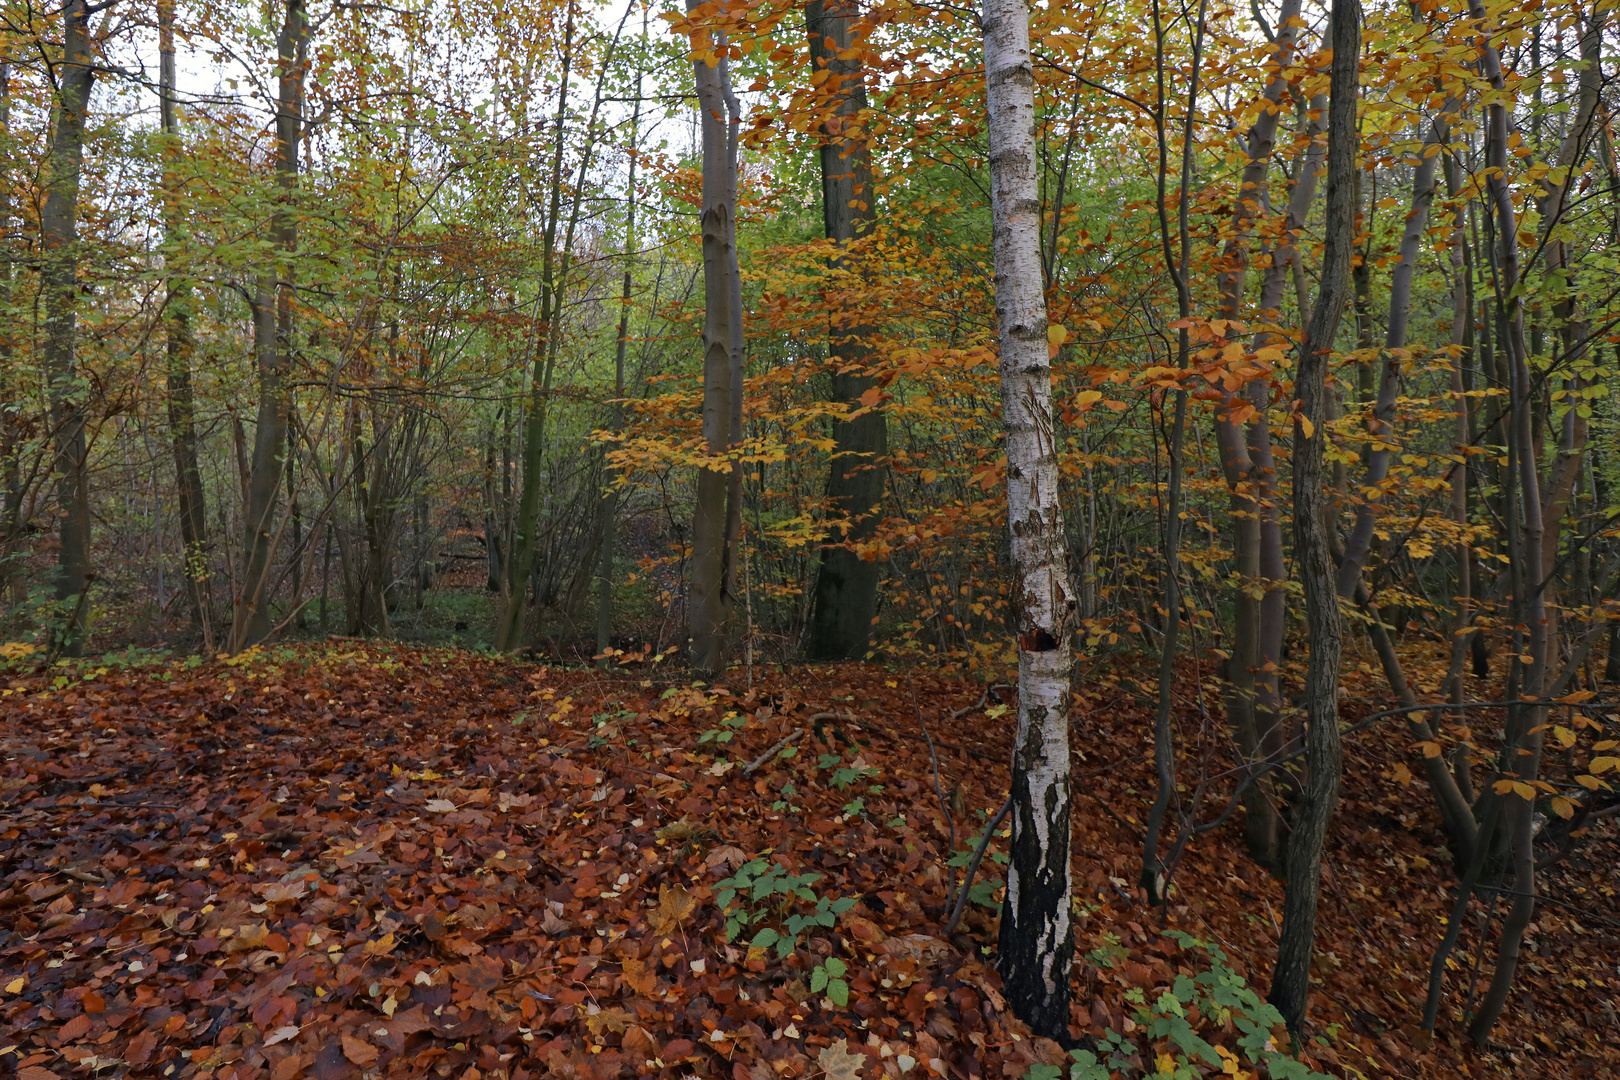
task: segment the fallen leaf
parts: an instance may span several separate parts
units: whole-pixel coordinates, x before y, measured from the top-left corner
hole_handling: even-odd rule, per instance
[[[660,935],[671,933],[677,929],[680,923],[691,915],[696,906],[696,899],[681,886],[659,886],[659,904],[653,920],[653,932]]]
[[[353,1063],[363,1068],[368,1067],[376,1062],[378,1055],[378,1049],[369,1043],[356,1038],[345,1032],[341,1036],[341,1043],[344,1056]]]
[[[863,1055],[849,1052],[847,1039],[841,1038],[821,1050],[817,1058],[818,1065],[823,1069],[828,1080],[859,1080],[859,1071],[868,1059]]]

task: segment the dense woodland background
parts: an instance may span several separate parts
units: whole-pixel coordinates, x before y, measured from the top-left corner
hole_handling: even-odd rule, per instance
[[[1020,657],[998,348],[984,44],[976,11],[917,3],[510,4],[68,2],[4,6],[0,45],[0,639],[18,674],[126,647],[225,657],[307,638],[405,639],[652,673],[673,668],[748,687],[806,661],[873,660],[1008,681]],[[1154,764],[1139,824],[1141,897],[1158,906],[1190,845],[1230,820],[1254,862],[1304,896],[1292,839],[1337,797],[1339,766],[1304,715],[1404,733],[1410,751],[1381,774],[1437,820],[1457,888],[1420,1027],[1451,1017],[1483,1046],[1509,998],[1539,874],[1612,837],[1620,645],[1620,445],[1617,441],[1620,33],[1608,2],[1351,4],[1282,6],[1120,1],[1030,11],[1041,278],[1053,404],[1037,434],[1057,462],[1076,688],[1123,685],[1152,716],[1123,740]],[[1503,901],[1493,957],[1454,1016],[1439,997],[1469,906]],[[1306,669],[1334,593],[1344,656],[1326,675]],[[1299,1032],[1304,986],[1281,1014]],[[1330,79],[1342,114],[1330,139]]]

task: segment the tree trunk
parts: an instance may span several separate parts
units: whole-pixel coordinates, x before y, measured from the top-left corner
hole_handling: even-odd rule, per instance
[[[868,372],[870,327],[854,324],[838,305],[829,316],[829,354],[833,402],[860,415],[832,424],[833,447],[827,486],[829,515],[848,525],[822,552],[806,652],[813,659],[861,658],[866,652],[876,611],[880,563],[860,557],[853,546],[869,539],[876,530],[884,487],[883,458],[887,451],[886,419],[882,409],[863,405],[862,397],[878,385]],[[870,153],[864,133],[854,129],[867,102],[862,61],[838,57],[861,44],[851,30],[858,16],[857,0],[811,0],[805,11],[813,70],[829,72],[821,91],[831,96],[831,116],[822,126],[820,157],[825,237],[838,248],[829,262],[834,272],[853,270],[849,246],[870,232],[874,218]],[[835,288],[848,295],[852,285],[835,277]]]
[[[175,271],[185,240],[181,195],[173,164],[181,149],[175,91],[174,0],[162,0],[158,6],[160,57],[160,105],[165,163],[163,182],[166,289],[167,410],[176,475],[176,488],[185,580],[193,624],[202,634],[204,655],[216,652],[208,562],[204,488],[199,467],[191,366],[194,342],[190,321],[192,296],[189,282]]]
[[[0,524],[0,598],[17,605],[24,600],[25,590],[22,572],[26,557],[24,539],[28,524],[23,507],[25,495],[21,458],[24,439],[24,427],[21,414],[27,391],[15,380],[13,316],[5,315],[0,330],[0,495],[5,501],[5,518]],[[0,136],[6,140],[5,149],[9,156],[11,135],[10,62],[0,61]],[[0,174],[0,237],[10,238],[13,228],[10,169],[8,161]],[[5,249],[0,252],[0,311],[8,310],[12,301],[14,256],[8,238]]]
[[[1452,343],[1455,349],[1450,376],[1454,415],[1454,462],[1451,480],[1451,518],[1459,533],[1465,532],[1468,524],[1467,486],[1469,479],[1468,453],[1472,443],[1468,374],[1473,352],[1473,268],[1467,241],[1465,204],[1462,200],[1461,167],[1453,154],[1445,154],[1448,195],[1457,202],[1454,213],[1452,241],[1449,255],[1454,281]],[[1465,693],[1465,665],[1473,618],[1472,546],[1464,534],[1454,547],[1456,565],[1455,594],[1456,612],[1445,689],[1451,703],[1462,703]],[[1467,749],[1459,746],[1459,765],[1466,777]]]
[[[1500,280],[1508,287],[1497,299],[1504,326],[1503,344],[1510,375],[1509,445],[1514,454],[1518,486],[1509,521],[1522,511],[1517,544],[1510,545],[1514,579],[1514,623],[1527,628],[1525,643],[1530,659],[1523,672],[1520,693],[1540,697],[1549,660],[1545,592],[1538,587],[1542,560],[1543,522],[1538,466],[1534,451],[1532,382],[1525,336],[1522,293],[1512,284],[1519,281],[1518,220],[1508,180],[1509,115],[1503,100],[1505,82],[1498,53],[1485,34],[1486,12],[1477,1],[1469,13],[1481,30],[1480,70],[1496,93],[1486,110],[1486,189],[1496,223]],[[1508,792],[1504,813],[1511,849],[1511,902],[1501,933],[1492,981],[1468,1030],[1475,1045],[1485,1045],[1511,990],[1524,933],[1533,918],[1536,904],[1532,799]],[[1545,709],[1522,707],[1510,710],[1499,774],[1532,791],[1528,785],[1538,778],[1542,743],[1541,724]]]
[[[1174,393],[1174,417],[1166,444],[1167,476],[1162,512],[1164,544],[1162,577],[1165,626],[1161,646],[1154,734],[1156,793],[1145,823],[1143,862],[1139,880],[1151,904],[1163,904],[1167,873],[1158,851],[1164,819],[1176,793],[1173,709],[1181,617],[1180,562],[1183,455],[1186,424],[1187,391],[1184,382]],[[1165,211],[1168,156],[1165,100],[1164,27],[1158,2],[1154,2],[1158,161],[1157,173],[1160,234],[1167,269],[1177,293],[1178,319],[1177,372],[1186,373],[1190,357],[1191,288],[1189,283],[1190,245],[1188,206],[1192,179],[1194,122],[1196,118],[1207,0],[1200,0],[1192,45],[1190,84],[1183,123],[1178,196],[1177,250],[1173,252],[1168,217]]]
[[[1259,439],[1263,438],[1265,466],[1271,469],[1263,378],[1255,390],[1244,389],[1220,404],[1215,417],[1216,442],[1229,491],[1235,561],[1239,582],[1234,598],[1234,643],[1227,673],[1226,710],[1247,772],[1266,756],[1267,742],[1260,734],[1258,708],[1261,689],[1275,686],[1275,655],[1268,673],[1261,646],[1262,597],[1272,590],[1261,585],[1263,531],[1280,529],[1273,507],[1262,495],[1275,487],[1274,474],[1261,471]],[[1233,214],[1232,234],[1225,247],[1218,279],[1218,314],[1222,319],[1237,319],[1241,313],[1253,226],[1262,208],[1281,113],[1280,102],[1289,82],[1287,69],[1298,41],[1300,0],[1285,0],[1279,12],[1274,56],[1276,69],[1262,96],[1265,101],[1245,139],[1247,157]],[[1271,871],[1280,871],[1281,819],[1269,783],[1254,783],[1245,788],[1243,829],[1251,856]],[[1261,429],[1249,438],[1239,417],[1252,412],[1258,417],[1250,426]],[[1273,707],[1268,718],[1274,725],[1276,712]]]
[[[287,442],[291,394],[286,384],[292,361],[292,258],[297,242],[297,223],[290,204],[297,194],[304,99],[307,24],[304,0],[286,0],[284,22],[278,37],[278,97],[275,123],[278,205],[271,222],[270,237],[278,255],[274,279],[260,278],[253,305],[254,349],[259,378],[259,399],[250,478],[244,513],[243,566],[228,648],[234,654],[263,640],[271,630],[268,587],[278,531],[276,520]]]
[[[1355,0],[1335,0],[1332,13],[1326,197],[1323,227],[1325,244],[1319,291],[1300,351],[1295,385],[1301,413],[1295,422],[1293,468],[1296,566],[1304,589],[1310,653],[1304,693],[1306,776],[1302,798],[1296,808],[1286,858],[1286,898],[1270,997],[1299,1041],[1306,1015],[1322,858],[1327,827],[1336,805],[1342,772],[1342,749],[1338,727],[1337,691],[1342,647],[1342,624],[1327,533],[1332,507],[1324,492],[1323,467],[1329,405],[1326,380],[1331,350],[1349,291],[1354,233],[1354,188],[1358,140],[1356,106],[1359,77],[1360,13]]]
[[[698,469],[693,521],[688,604],[689,666],[699,675],[712,678],[724,669],[731,600],[726,586],[728,558],[727,500],[731,468],[722,460],[732,441],[732,260],[731,243],[735,206],[726,196],[734,191],[727,135],[727,96],[723,68],[699,58],[694,64],[702,147],[702,200],[701,223],[705,294],[702,435],[711,463]],[[710,52],[716,43],[693,39],[694,52]],[[689,0],[689,11],[697,1]]]
[[[1006,429],[1008,509],[1019,651],[1018,721],[1012,761],[1012,833],[1006,895],[1000,923],[998,962],[1009,1007],[1038,1035],[1066,1039],[1073,948],[1068,719],[1071,627],[1076,602],[1068,582],[1050,399],[1051,370],[1039,240],[1040,223],[1029,10],[1025,0],[985,0],[983,20],[993,223],[992,241],[1000,352],[1002,410]]]
[[[558,107],[555,119],[549,205],[543,241],[539,311],[535,332],[533,370],[528,414],[524,424],[522,484],[503,582],[503,595],[495,632],[495,648],[506,652],[520,645],[533,566],[544,462],[545,434],[560,328],[554,325],[554,315],[560,313],[556,242],[561,210],[568,92],[573,54],[574,14],[570,6],[565,25]]]
[[[63,7],[63,54],[57,72],[57,91],[48,156],[45,202],[40,214],[41,282],[46,311],[44,349],[56,459],[60,548],[55,590],[61,616],[53,625],[54,644],[63,655],[81,655],[87,630],[87,605],[83,596],[93,576],[90,569],[91,523],[87,471],[86,388],[76,369],[77,218],[86,118],[94,76],[90,55],[89,14],[85,0],[67,0]]]

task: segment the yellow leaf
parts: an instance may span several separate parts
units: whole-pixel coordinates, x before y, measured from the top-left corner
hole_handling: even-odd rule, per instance
[[[1048,328],[1047,337],[1049,346],[1057,347],[1063,345],[1068,339],[1068,331],[1062,324],[1050,324]]]
[[[1297,416],[1298,423],[1305,438],[1311,438],[1314,434],[1314,425],[1310,419],[1302,415]]]
[[[672,932],[684,920],[691,915],[696,906],[696,899],[686,890],[679,886],[670,887],[660,886],[659,893],[659,903],[654,922],[654,933],[662,935]]]
[[[1620,767],[1620,757],[1608,756],[1594,757],[1589,764],[1589,771],[1595,775],[1615,768]]]
[[[7,994],[14,995],[21,993],[27,984],[26,978],[22,976],[18,976],[5,986],[5,991]]]
[[[1568,799],[1560,796],[1554,797],[1551,801],[1551,807],[1556,814],[1563,818],[1568,819],[1572,817],[1574,812],[1574,804]]]

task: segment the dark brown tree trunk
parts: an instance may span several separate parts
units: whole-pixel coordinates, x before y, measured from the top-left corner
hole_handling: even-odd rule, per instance
[[[63,52],[57,72],[57,88],[47,166],[46,195],[40,215],[41,281],[46,311],[44,353],[55,447],[60,548],[55,590],[61,616],[53,622],[53,646],[64,655],[79,656],[85,643],[88,607],[83,598],[93,576],[90,567],[91,522],[89,500],[86,385],[80,380],[76,365],[77,217],[87,110],[94,77],[90,53],[89,14],[85,0],[67,0],[63,7]]]
[[[228,647],[233,654],[264,639],[272,628],[268,589],[278,530],[276,519],[287,444],[290,396],[286,381],[292,362],[292,258],[297,242],[297,226],[291,203],[297,194],[303,121],[307,28],[304,0],[286,0],[284,23],[278,37],[278,97],[275,123],[278,205],[271,222],[270,237],[276,251],[275,277],[260,278],[253,306],[255,359],[258,367],[259,399],[249,486],[244,511],[242,570]]]
[[[833,423],[833,448],[827,487],[829,515],[847,526],[823,549],[806,649],[812,659],[858,658],[866,652],[876,611],[880,568],[877,560],[863,559],[854,547],[870,538],[876,530],[884,487],[883,457],[887,452],[886,418],[881,408],[863,405],[862,397],[878,385],[870,374],[869,327],[857,324],[837,305],[829,320],[829,357],[833,402],[860,415]],[[839,59],[841,54],[860,44],[852,29],[859,15],[856,0],[811,0],[805,11],[813,70],[829,72],[822,91],[831,97],[831,115],[823,126],[820,152],[825,236],[839,248],[830,262],[834,272],[856,270],[849,246],[869,233],[874,219],[870,152],[858,118],[868,105],[861,59]],[[835,277],[835,288],[844,292],[853,286]]]
[[[727,128],[729,88],[725,84],[725,68],[698,59],[694,64],[702,148],[702,199],[701,222],[705,296],[702,431],[705,449],[712,459],[724,454],[732,444],[733,390],[733,220],[736,205],[727,198],[735,190]],[[728,494],[732,470],[728,467],[700,467],[696,479],[688,594],[689,665],[696,674],[712,678],[723,671],[727,652],[726,634],[732,605],[727,583],[729,564]]]
[[[1301,413],[1294,426],[1293,486],[1296,567],[1304,589],[1310,654],[1303,702],[1306,712],[1304,789],[1294,814],[1287,852],[1284,913],[1269,1000],[1280,1010],[1296,1040],[1301,1039],[1306,1013],[1322,859],[1327,828],[1336,806],[1342,771],[1337,695],[1342,645],[1342,624],[1327,533],[1333,510],[1324,490],[1323,469],[1329,407],[1326,378],[1335,336],[1349,293],[1354,234],[1354,183],[1359,139],[1356,126],[1360,41],[1360,12],[1355,0],[1335,0],[1332,13],[1326,197],[1323,227],[1325,244],[1319,291],[1300,351],[1295,385]]]

